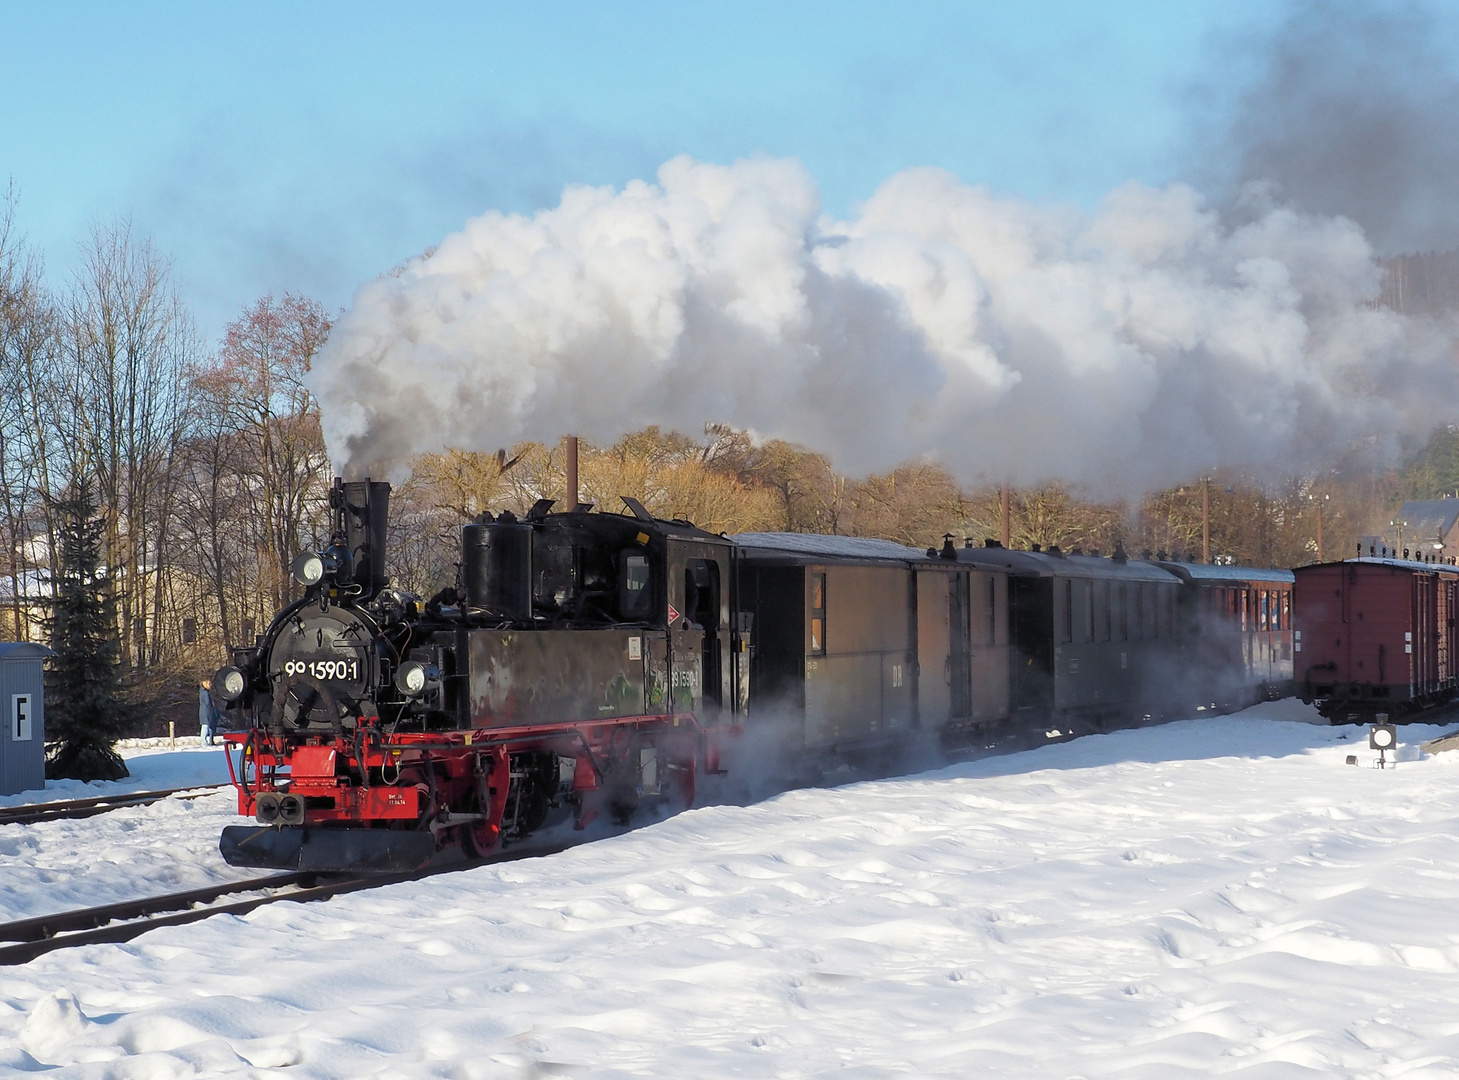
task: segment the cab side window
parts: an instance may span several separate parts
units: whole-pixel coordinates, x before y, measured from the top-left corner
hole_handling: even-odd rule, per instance
[[[618,596],[620,616],[624,621],[646,621],[652,617],[652,591],[650,585],[650,564],[647,556],[639,552],[626,552],[621,556],[620,563]]]

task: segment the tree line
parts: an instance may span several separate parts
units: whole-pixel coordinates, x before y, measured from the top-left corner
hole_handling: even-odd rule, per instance
[[[274,612],[297,594],[288,568],[297,552],[327,543],[330,468],[307,372],[331,330],[331,312],[304,295],[264,296],[243,309],[215,343],[198,335],[165,257],[124,222],[96,226],[70,279],[57,287],[17,233],[13,199],[0,202],[0,639],[47,640],[40,614],[56,597],[67,503],[83,484],[95,507],[97,542],[114,624],[114,661],[129,692],[153,714],[192,707],[197,679],[223,663],[228,647],[250,643]],[[885,538],[920,548],[1003,539],[1005,494],[998,485],[964,486],[934,463],[909,463],[887,474],[858,478],[839,474],[830,458],[805,448],[712,424],[692,435],[646,428],[607,446],[580,445],[580,497],[607,512],[622,510],[619,495],[633,495],[660,517],[686,519],[713,532],[796,531]],[[1220,471],[1133,503],[1103,499],[1057,483],[1007,491],[1007,533],[1010,544],[1200,559],[1207,530],[1212,559],[1261,566],[1292,566],[1317,560],[1319,513],[1326,559],[1351,555],[1360,534],[1379,533],[1402,500],[1459,491],[1459,434],[1447,427],[1413,448],[1401,467],[1375,463],[1361,446],[1318,472],[1276,481]],[[393,496],[390,565],[396,585],[427,595],[455,581],[458,529],[483,510],[523,512],[541,497],[566,499],[563,444],[524,443],[489,453],[454,451],[420,457]]]

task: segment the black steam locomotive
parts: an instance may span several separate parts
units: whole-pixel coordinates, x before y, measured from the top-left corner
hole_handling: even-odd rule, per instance
[[[1230,709],[1291,688],[1290,574],[1046,552],[1016,552],[994,545],[921,551],[885,541],[790,534],[713,535],[681,520],[658,520],[630,497],[621,515],[580,506],[563,514],[541,499],[524,518],[486,514],[462,528],[460,581],[428,600],[390,588],[384,574],[388,484],[335,482],[331,497],[335,536],[326,551],[301,555],[293,569],[305,596],[279,613],[253,647],[236,651],[214,682],[239,718],[234,743],[240,810],[259,824],[225,829],[220,848],[233,865],[339,871],[407,869],[455,848],[477,857],[569,816],[579,828],[603,813],[623,821],[644,801],[689,806],[702,776],[718,772],[725,747],[756,725],[773,726],[779,747],[805,758],[900,747],[916,740],[973,746],[1011,737],[1037,741],[1200,708]]]

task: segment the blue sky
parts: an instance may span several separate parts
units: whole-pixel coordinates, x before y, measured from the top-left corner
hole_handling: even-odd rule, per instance
[[[23,4],[0,1],[0,181],[11,177],[20,192],[20,225],[62,279],[90,222],[126,214],[172,258],[185,296],[209,338],[261,292],[297,290],[343,306],[357,284],[440,239],[470,216],[490,208],[526,211],[554,203],[566,182],[621,185],[680,152],[717,162],[755,153],[800,157],[820,183],[827,211],[846,214],[892,171],[933,164],[1006,194],[1089,203],[1128,178],[1160,183],[1181,176],[1200,91],[1240,83],[1239,51],[1223,46],[1269,31],[1278,9],[1251,0],[1091,3],[383,4]]]

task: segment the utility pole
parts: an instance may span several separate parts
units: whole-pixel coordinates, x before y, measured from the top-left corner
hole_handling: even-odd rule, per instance
[[[1317,551],[1319,563],[1325,562],[1324,551],[1323,520],[1323,509],[1324,503],[1330,496],[1324,495],[1317,502]]]
[[[1210,508],[1209,491],[1210,477],[1202,477],[1202,560],[1204,564],[1210,565],[1210,533],[1209,516]]]
[[[579,498],[579,478],[578,474],[579,460],[579,452],[578,437],[570,434],[566,439],[566,477],[567,511],[571,512],[578,506]]]
[[[1010,547],[1011,532],[1010,519],[1010,496],[1008,483],[1002,485],[1000,498],[1001,508],[1001,542],[1005,549]]]

